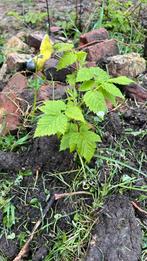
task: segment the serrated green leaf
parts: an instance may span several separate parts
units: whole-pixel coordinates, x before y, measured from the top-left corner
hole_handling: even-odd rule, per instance
[[[74,47],[75,46],[71,43],[57,43],[54,45],[54,49],[58,51],[59,52],[63,52],[72,50]]]
[[[80,108],[74,105],[71,105],[67,106],[67,108],[65,112],[65,114],[66,114],[68,118],[83,122],[85,121],[81,110]]]
[[[70,124],[70,128],[68,130],[64,135],[62,138],[60,146],[60,150],[64,150],[68,148],[70,148],[70,152],[72,152],[75,150],[77,150],[80,156],[85,158],[86,160],[87,161],[91,161],[89,160],[93,157],[96,146],[96,142],[100,142],[101,140],[100,136],[89,130],[89,126],[85,124],[82,124],[79,130],[76,124]]]
[[[57,65],[57,70],[60,70],[67,67],[71,65],[77,61],[77,55],[73,52],[66,52],[68,53],[64,53],[62,57],[60,59]]]
[[[102,69],[98,67],[90,67],[90,70],[91,72],[97,80],[103,81],[107,81],[110,77],[108,73]]]
[[[70,86],[75,86],[76,80],[76,75],[77,74],[73,73],[66,76],[67,81]]]
[[[78,53],[77,51],[77,61],[81,62],[80,63],[80,65],[83,65],[85,63],[87,55],[87,53],[83,51],[79,51]]]
[[[46,114],[51,115],[55,115],[66,109],[66,104],[62,101],[46,101],[43,105],[39,107],[40,110]]]
[[[108,82],[122,85],[127,85],[134,82],[134,81],[125,76],[120,76],[116,78],[112,78],[108,80],[110,81]]]
[[[62,113],[60,113],[56,115],[46,115],[46,114],[41,117],[38,122],[37,127],[35,132],[34,137],[39,137],[49,135],[47,136],[58,134],[56,133],[63,134],[64,134],[67,128],[68,122],[68,118]]]
[[[77,75],[76,82],[80,82],[87,81],[91,80],[93,78],[93,74],[90,69],[91,68],[81,68],[80,70],[79,68]]]
[[[106,100],[110,101],[113,105],[116,105],[116,97],[111,94],[105,90],[103,88],[102,92]]]
[[[76,149],[76,146],[78,138],[79,133],[78,132],[78,128],[76,124],[71,123],[69,126],[69,127],[67,131],[63,136],[61,140],[60,147],[60,151],[64,150],[68,148],[69,148],[71,153],[72,152]]]
[[[96,142],[100,142],[101,140],[100,136],[93,132],[89,130],[87,126],[86,125],[82,125],[80,129],[78,140],[77,147],[78,153],[83,157],[89,162],[93,156],[96,148]]]
[[[94,111],[92,112],[97,113],[100,111],[106,111],[107,109],[107,108],[104,97],[101,91],[93,90],[91,91],[86,92],[86,93],[83,98],[85,103],[88,108],[89,106],[90,111]]]
[[[87,81],[80,85],[79,89],[77,90],[82,91],[86,91],[91,90],[95,83],[93,80],[88,80],[90,81]]]
[[[124,97],[119,89],[120,88],[118,88],[113,84],[108,82],[104,82],[102,86],[102,88],[108,92],[112,95],[116,97],[119,97],[124,98]]]

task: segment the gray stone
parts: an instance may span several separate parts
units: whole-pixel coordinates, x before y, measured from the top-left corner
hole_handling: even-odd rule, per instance
[[[108,64],[108,68],[110,75],[116,76],[120,76],[121,75],[131,77],[133,78],[144,72],[146,69],[146,62],[144,58],[140,57],[141,56],[137,53],[129,53],[131,54],[118,55],[108,58],[109,63]]]
[[[7,62],[6,60],[8,71],[20,71],[24,69],[25,69],[26,65],[26,63],[30,58],[31,60],[31,55],[27,54],[21,54],[14,52],[16,53],[10,53],[7,58]]]

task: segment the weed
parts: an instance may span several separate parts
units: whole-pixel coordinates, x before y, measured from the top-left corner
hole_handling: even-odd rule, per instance
[[[61,27],[63,35],[68,39],[72,38],[74,42],[77,42],[81,33],[76,25],[76,14],[75,12],[71,12],[68,14],[67,12],[62,18],[60,15],[60,21],[57,17],[57,20],[56,25],[60,27]],[[55,16],[56,18],[56,15]]]
[[[47,13],[45,12],[38,12],[34,11],[36,12],[29,12],[24,15],[24,22],[28,24],[37,25],[44,21],[44,20],[47,16]]]
[[[11,11],[7,13],[8,16],[12,16],[16,18],[16,19],[21,21],[22,22],[26,24],[34,25],[38,25],[43,22],[46,17],[47,17],[47,13],[45,12],[36,12],[38,11],[32,12],[30,11],[23,15],[24,16],[20,15],[17,11]]]
[[[27,142],[29,138],[29,134],[27,134],[17,139],[16,137],[10,134],[6,136],[1,136],[0,139],[0,150],[7,151],[13,151],[21,147],[22,146],[24,146]]]
[[[39,109],[44,113],[39,120],[35,133],[35,137],[38,137],[48,135],[48,136],[57,134],[61,139],[60,150],[70,149],[70,152],[77,151],[80,156],[85,158],[86,161],[90,161],[94,154],[96,146],[96,142],[100,142],[101,140],[100,136],[90,129],[92,129],[91,124],[85,118],[85,105],[87,113],[92,112],[101,118],[107,111],[106,100],[110,100],[113,105],[116,105],[116,97],[124,98],[120,91],[114,84],[127,84],[133,81],[123,76],[115,78],[111,78],[106,72],[98,67],[93,67],[89,68],[85,67],[86,53],[82,51],[75,51],[72,44],[61,44],[63,43],[54,45],[57,52],[63,52],[63,55],[58,62],[57,69],[60,70],[74,64],[76,65],[75,71],[71,74],[67,76],[67,82],[73,88],[68,90],[67,94],[67,98],[65,102],[60,100],[56,101],[47,101]]]
[[[34,98],[32,110],[31,113],[33,119],[35,114],[37,101],[38,92],[40,88],[44,81],[45,80],[39,77],[35,77],[34,79],[29,79],[28,83],[28,87],[32,89],[33,89],[34,93]]]
[[[1,255],[1,252],[0,255],[0,260],[3,261],[7,261],[7,257],[6,259],[5,257]]]
[[[131,1],[121,2],[122,1],[110,0],[112,1],[107,1],[107,5],[103,0],[101,7],[100,8],[96,8],[94,13],[91,17],[86,29],[86,30],[90,30],[89,29],[88,25],[90,25],[90,29],[94,29],[102,27],[104,27],[110,31],[110,37],[113,38],[117,39],[119,48],[121,53],[137,52],[142,53],[143,49],[143,44],[145,36],[144,31],[141,25],[139,17],[140,7],[141,3],[145,3],[144,2],[143,0],[139,1],[135,4]]]

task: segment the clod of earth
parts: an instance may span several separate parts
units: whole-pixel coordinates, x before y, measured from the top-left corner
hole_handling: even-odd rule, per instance
[[[59,145],[58,141],[56,137],[51,137],[49,138],[45,137],[43,138],[35,139],[32,144],[31,149],[26,152],[18,154],[19,153],[9,152],[4,152],[0,151],[0,170],[11,171],[15,171],[27,169],[31,169],[35,172],[37,170],[46,170],[55,171],[59,169],[62,171],[73,168],[74,167],[73,156],[67,152],[59,152]],[[64,157],[64,162],[63,160]]]
[[[127,197],[115,195],[109,198],[104,206],[102,211],[98,215],[97,223],[93,230],[93,237],[90,243],[88,252],[85,261],[99,261],[103,260],[108,261],[138,261],[141,253],[141,248],[142,236],[141,229],[140,225],[135,216],[133,208]]]

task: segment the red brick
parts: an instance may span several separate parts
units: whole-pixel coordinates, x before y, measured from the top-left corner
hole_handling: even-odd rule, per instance
[[[106,40],[91,46],[84,48],[83,50],[87,51],[88,54],[87,59],[89,61],[93,61],[98,62],[106,60],[107,57],[113,56],[118,54],[119,52],[119,51],[116,40],[114,39],[110,39],[112,40]]]
[[[54,85],[54,87],[52,83],[50,84],[41,86],[41,88],[39,90],[38,97],[38,101],[51,99],[55,98],[53,99],[60,99],[65,95],[67,88],[68,88],[70,87],[62,83],[58,82],[57,81]]]
[[[20,73],[16,73],[8,82],[6,86],[4,87],[3,92],[10,93],[15,93],[16,96],[20,95],[23,91],[26,87],[27,89],[27,78],[23,75]]]
[[[94,41],[100,41],[108,39],[109,35],[107,30],[103,28],[100,28],[84,34],[80,36],[80,46],[84,45],[88,43],[90,43]]]
[[[9,96],[2,92],[0,94],[0,135],[6,135],[9,131],[17,129],[20,123],[20,116],[19,105],[15,95],[9,95]]]

